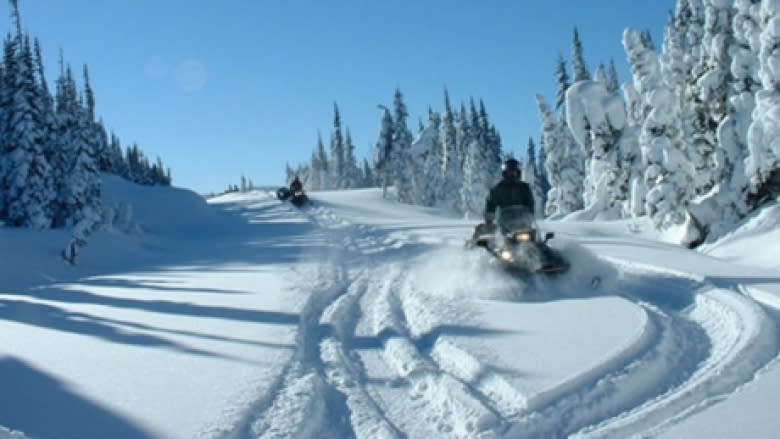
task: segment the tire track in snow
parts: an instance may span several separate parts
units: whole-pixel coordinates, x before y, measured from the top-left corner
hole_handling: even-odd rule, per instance
[[[309,298],[301,313],[298,331],[296,356],[274,393],[273,399],[258,404],[245,430],[244,436],[270,438],[295,437],[369,437],[390,438],[402,436],[385,417],[371,397],[366,393],[360,364],[344,346],[344,342],[351,338],[360,311],[354,306],[365,291],[366,276],[363,261],[371,250],[381,246],[371,235],[372,229],[362,226],[356,226],[322,209],[300,209],[301,214],[324,231],[333,250],[331,254],[313,256],[321,260],[316,273],[301,273],[302,278],[310,283],[300,288],[310,292]]]
[[[397,264],[387,264],[373,270],[380,281],[367,284],[366,288],[356,288],[354,292],[339,297],[325,313],[324,320],[334,327],[335,339],[326,340],[327,349],[323,349],[325,364],[335,364],[335,383],[357,403],[351,404],[353,429],[358,436],[375,437],[364,433],[364,426],[355,422],[361,419],[373,419],[367,423],[374,426],[382,424],[376,421],[381,415],[388,423],[387,414],[381,414],[385,409],[366,392],[365,371],[354,362],[344,359],[359,357],[354,350],[361,347],[359,340],[367,338],[356,334],[359,324],[364,334],[367,323],[374,345],[381,345],[382,355],[387,363],[407,385],[409,401],[416,409],[411,412],[416,417],[423,417],[435,427],[430,433],[461,437],[479,436],[484,437],[497,436],[505,428],[501,415],[489,404],[490,399],[451,373],[439,367],[427,352],[418,348],[419,341],[409,337],[405,316],[398,296],[398,289],[404,286],[403,278],[409,270]],[[375,228],[352,225],[326,209],[319,207],[317,218],[321,223],[354,228],[350,240],[361,245],[358,249],[362,256],[374,255],[388,249],[399,249],[406,244],[401,240],[381,237]],[[382,435],[400,435],[397,429],[381,428]],[[359,390],[353,385],[344,384],[357,381]],[[407,434],[416,432],[403,431]]]
[[[778,351],[777,329],[774,321],[758,304],[734,290],[717,288],[693,276],[676,273],[677,281],[682,287],[672,293],[687,294],[692,302],[678,311],[677,304],[668,303],[669,293],[659,295],[657,307],[668,312],[683,329],[675,338],[679,340],[700,340],[687,345],[694,351],[686,350],[680,361],[666,365],[661,371],[680,370],[679,377],[683,379],[666,390],[637,404],[623,401],[624,411],[581,430],[576,437],[625,437],[633,435],[656,435],[664,429],[726,397],[740,387],[753,380],[756,374],[777,357]],[[654,272],[669,276],[669,271],[660,268],[624,263],[617,263],[639,280],[654,281],[650,274]],[[629,296],[633,301],[653,300],[653,293],[639,293],[643,297]],[[694,352],[706,343],[707,348],[698,360]],[[651,365],[639,362],[639,370],[647,370]],[[621,388],[630,389],[630,384],[622,384]]]

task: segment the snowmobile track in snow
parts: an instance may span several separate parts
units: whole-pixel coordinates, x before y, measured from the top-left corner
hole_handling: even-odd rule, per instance
[[[383,438],[436,436],[461,437],[621,437],[656,434],[692,413],[714,403],[752,380],[756,373],[777,357],[778,347],[776,324],[757,304],[734,289],[718,289],[700,279],[687,279],[662,268],[612,261],[625,275],[613,288],[629,292],[622,296],[645,310],[648,320],[643,338],[629,352],[585,373],[575,386],[534,395],[523,395],[500,373],[480,363],[478,358],[434,330],[421,333],[412,320],[432,305],[424,291],[418,291],[407,279],[409,265],[402,261],[377,256],[407,244],[374,227],[350,223],[322,205],[314,204],[298,211],[327,235],[333,254],[319,256],[323,261],[308,280],[311,297],[301,313],[297,355],[280,381],[272,400],[259,405],[245,432],[248,437],[378,437]],[[388,400],[368,382],[375,367],[394,377],[388,383],[398,400]],[[642,290],[641,284],[656,282],[662,275],[669,290],[660,298]],[[381,360],[381,367],[364,362],[369,349]]]

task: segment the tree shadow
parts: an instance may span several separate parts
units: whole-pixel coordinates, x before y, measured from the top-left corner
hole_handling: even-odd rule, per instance
[[[239,358],[192,348],[185,345],[152,335],[135,333],[120,330],[111,325],[109,319],[96,318],[89,314],[67,311],[57,307],[45,304],[14,300],[0,299],[0,319],[18,323],[96,338],[114,343],[147,347],[167,349],[176,352],[193,355],[225,359],[247,363],[247,361]]]
[[[80,396],[60,381],[24,362],[11,357],[0,358],[0,424],[10,429],[22,431],[28,436],[46,438],[102,439],[106,438],[121,439],[154,438],[158,435],[110,410]]]
[[[49,301],[82,304],[102,305],[116,308],[131,309],[174,315],[211,318],[259,323],[290,325],[297,325],[299,321],[299,314],[273,311],[242,309],[220,306],[204,306],[191,303],[162,300],[140,300],[100,295],[85,291],[74,289],[63,289],[41,288],[25,293],[4,293],[4,294],[25,297],[33,297]],[[122,285],[122,288],[149,288],[137,285],[131,281],[127,281],[124,286],[120,281],[116,285]],[[63,312],[59,308],[53,308]]]

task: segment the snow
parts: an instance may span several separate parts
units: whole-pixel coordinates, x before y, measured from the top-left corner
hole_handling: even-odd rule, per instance
[[[780,382],[777,319],[780,302],[780,271],[773,251],[779,242],[780,207],[772,203],[744,220],[737,230],[695,252],[671,244],[675,230],[658,233],[647,218],[606,221],[542,221],[539,228],[557,234],[551,243],[568,257],[572,271],[555,278],[522,279],[502,271],[483,250],[463,247],[475,224],[437,209],[405,205],[382,197],[381,189],[311,192],[312,202],[299,210],[264,191],[230,194],[206,201],[188,190],[165,187],[140,187],[104,174],[102,204],[122,211],[111,228],[93,232],[74,267],[61,262],[60,252],[70,239],[70,232],[0,228],[0,438],[99,437],[125,438],[262,437],[694,437],[772,437],[780,424],[774,414]],[[596,290],[589,285],[595,275],[602,281]]]

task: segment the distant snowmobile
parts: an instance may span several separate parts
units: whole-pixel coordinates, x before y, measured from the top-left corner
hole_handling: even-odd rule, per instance
[[[299,190],[291,193],[290,199],[291,203],[297,207],[301,207],[301,206],[309,201],[309,199],[307,195],[302,191],[304,190]]]
[[[560,253],[547,245],[547,241],[554,238],[554,233],[548,232],[541,238],[537,229],[535,219],[527,207],[523,206],[510,206],[497,209],[496,225],[490,230],[482,230],[481,234],[477,234],[466,244],[471,247],[477,246],[485,249],[492,255],[497,258],[504,267],[513,272],[523,275],[564,273],[569,269],[569,264]]]
[[[288,187],[280,187],[276,192],[276,194],[277,198],[281,201],[285,201],[289,199],[292,194],[291,193]]]
[[[301,206],[309,201],[308,197],[302,189],[297,190],[293,191],[286,187],[280,187],[276,192],[277,198],[281,201],[289,201],[297,207],[301,207]]]

